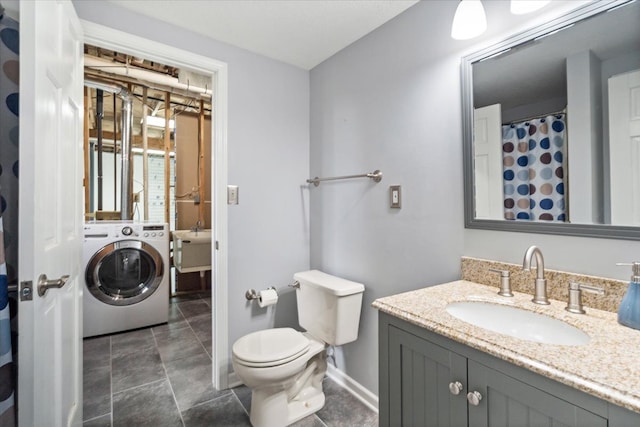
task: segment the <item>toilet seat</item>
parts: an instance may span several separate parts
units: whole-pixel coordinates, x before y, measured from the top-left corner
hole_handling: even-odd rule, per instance
[[[309,350],[310,342],[308,338],[300,332],[290,328],[275,328],[254,332],[246,335],[237,340],[234,344],[232,348],[233,355],[237,362],[248,367],[270,367],[284,364],[296,359],[304,354]]]

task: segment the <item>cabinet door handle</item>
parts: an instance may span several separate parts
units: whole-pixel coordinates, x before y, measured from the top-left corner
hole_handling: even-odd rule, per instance
[[[463,385],[458,381],[453,382],[449,383],[449,390],[452,395],[459,395],[462,390],[463,390]]]
[[[478,391],[474,391],[467,394],[467,399],[470,404],[477,407],[482,399],[482,395]]]

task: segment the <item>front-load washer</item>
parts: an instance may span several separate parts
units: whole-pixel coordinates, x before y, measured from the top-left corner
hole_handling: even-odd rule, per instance
[[[139,223],[120,221],[101,221],[84,224],[84,237],[83,258],[85,286],[83,290],[83,336],[87,337],[123,331],[167,322],[169,302],[169,233],[167,224],[155,223]]]

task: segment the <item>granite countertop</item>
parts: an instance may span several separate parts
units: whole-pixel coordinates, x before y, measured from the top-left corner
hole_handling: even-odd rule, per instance
[[[506,361],[633,411],[640,413],[640,331],[625,327],[617,323],[617,314],[610,312],[585,307],[587,314],[573,314],[565,311],[566,301],[550,300],[551,304],[545,306],[532,303],[530,294],[515,292],[513,298],[497,296],[497,288],[461,280],[378,299],[371,304],[376,309]],[[456,318],[445,311],[449,303],[459,301],[482,301],[514,306],[562,320],[586,332],[591,338],[590,342],[581,346],[553,345],[522,340],[474,326]]]

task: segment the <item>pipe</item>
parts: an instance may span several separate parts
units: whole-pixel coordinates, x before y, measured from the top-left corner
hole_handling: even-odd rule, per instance
[[[170,156],[169,154],[171,150],[171,131],[169,127],[171,113],[170,94],[171,93],[165,92],[165,120],[164,143],[164,168],[165,172],[164,179],[164,200],[165,204],[164,209],[164,222],[170,223],[170,179],[168,171],[170,171]]]
[[[116,96],[113,96],[113,136],[113,170],[117,172],[117,165],[118,161],[117,158],[117,150],[118,142],[116,137],[118,133],[117,122],[117,101]],[[114,211],[117,204],[118,195],[117,184],[117,177],[114,172],[113,181],[113,201]]]
[[[145,86],[143,89],[143,106],[142,104],[143,112],[142,121],[143,157],[143,196],[144,220],[149,220],[149,206],[148,187],[149,189],[148,180],[148,133],[147,122],[148,108],[147,103],[148,91]]]
[[[122,131],[121,154],[121,220],[132,220],[132,197],[130,191],[132,180],[132,170],[131,165],[132,149],[131,140],[133,116],[132,97],[129,90],[119,85],[103,81],[88,79],[84,79],[84,85],[113,93],[122,99]]]
[[[117,63],[85,54],[84,57],[84,67],[100,69],[114,74],[136,78],[141,80],[191,92],[205,95],[211,97],[212,92],[211,88],[202,88],[178,82],[178,79],[167,75],[160,74],[149,71],[117,64]]]
[[[131,95],[127,89],[122,86],[110,82],[104,81],[97,79],[92,79],[84,78],[84,85],[90,87],[108,92],[113,93],[123,98],[129,98]]]
[[[104,114],[103,93],[103,89],[97,89],[96,93],[97,97],[96,102],[96,119],[97,141],[97,200],[98,198],[97,206],[97,210],[101,211],[103,208],[103,157],[102,159],[103,151],[103,131],[102,127]]]
[[[132,151],[131,136],[133,111],[131,97],[122,98],[122,130],[121,153],[121,220],[132,220],[132,195],[130,190],[132,182]]]

